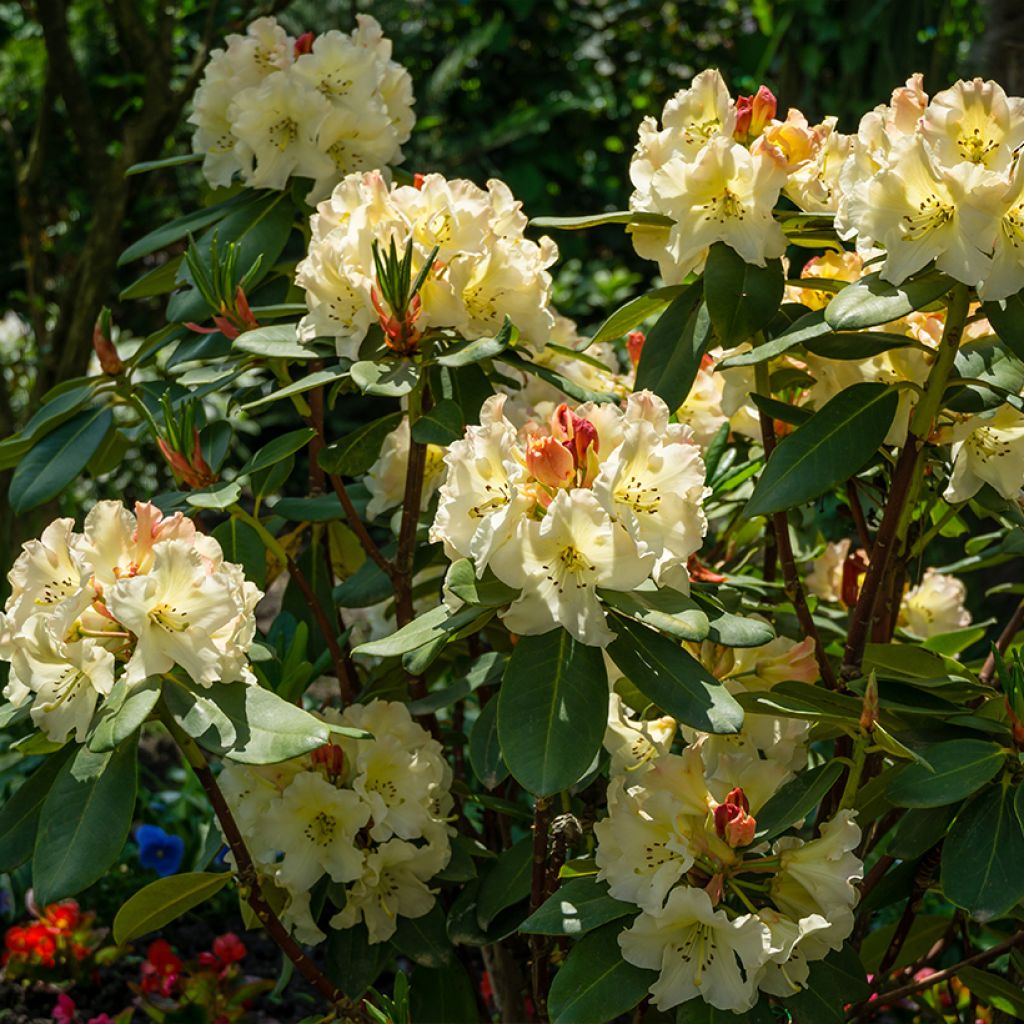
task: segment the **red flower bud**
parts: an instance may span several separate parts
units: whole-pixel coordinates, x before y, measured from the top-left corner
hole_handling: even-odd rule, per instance
[[[424,184],[425,176],[419,172],[415,172],[413,178],[413,185],[417,190],[421,190]]]
[[[736,103],[736,121],[735,138],[743,140],[758,137],[777,113],[777,101],[774,95],[766,86],[762,85],[753,96],[740,96]]]
[[[111,317],[110,310],[104,307],[95,323],[92,339],[92,343],[102,369],[104,373],[110,376],[116,376],[123,372],[124,365],[110,336],[111,332]]]
[[[572,456],[577,469],[586,467],[588,451],[592,446],[595,452],[599,451],[599,439],[596,427],[590,421],[577,415],[563,402],[555,411],[552,417],[552,434],[563,443]]]
[[[756,829],[756,819],[749,814],[749,802],[741,788],[737,787],[728,794],[725,801],[714,809],[715,828],[718,836],[734,848],[747,845],[753,840]]]
[[[336,778],[342,774],[344,767],[344,753],[342,748],[334,743],[328,742],[313,751],[310,756],[314,765],[323,767],[328,775]]]
[[[300,56],[311,52],[316,37],[314,32],[309,31],[302,34],[295,40],[294,47],[294,56],[296,59]]]
[[[626,343],[627,352],[632,366],[636,368],[640,360],[646,337],[644,332],[638,330],[629,332]]]

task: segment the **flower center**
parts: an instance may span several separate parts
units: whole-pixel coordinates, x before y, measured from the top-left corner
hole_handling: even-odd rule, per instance
[[[283,152],[298,139],[298,124],[289,117],[284,117],[269,127],[267,134],[271,145]]]
[[[921,239],[931,232],[945,226],[952,221],[955,213],[954,207],[950,204],[942,201],[936,194],[932,193],[918,203],[918,213],[903,215],[903,241],[915,241]]]
[[[149,611],[149,618],[153,625],[170,633],[177,633],[184,632],[188,627],[188,612],[180,610],[175,606],[165,603],[161,603]]]
[[[337,828],[337,823],[335,818],[323,811],[319,811],[304,829],[304,834],[310,841],[319,846],[326,847],[332,842]]]

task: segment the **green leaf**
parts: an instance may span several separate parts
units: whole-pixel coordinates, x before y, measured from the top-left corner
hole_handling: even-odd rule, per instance
[[[302,709],[259,686],[237,682],[229,684],[220,683],[205,690],[192,690],[176,683],[164,687],[168,705],[181,727],[207,749],[243,763],[254,764],[277,763],[308,752],[328,742],[331,732],[345,731],[321,721]]]
[[[395,632],[378,640],[366,642],[354,648],[353,653],[367,656],[390,657],[401,655],[418,649],[437,640],[453,635],[470,623],[479,615],[479,608],[462,608],[453,614],[442,604],[419,616]]]
[[[535,218],[530,221],[531,226],[541,228],[550,228],[566,230],[577,230],[609,224],[641,224],[655,226],[671,227],[675,222],[670,218],[660,214],[635,211],[618,211],[600,214],[569,217],[543,217]]]
[[[120,301],[131,301],[170,293],[175,288],[182,257],[179,255],[148,271],[120,292],[118,297]]]
[[[480,927],[477,913],[480,879],[474,879],[464,886],[450,908],[447,925],[448,934],[454,943],[481,946],[500,941],[515,931],[522,919],[523,915],[518,907],[512,907],[498,914],[486,930]]]
[[[910,764],[898,774],[888,786],[887,795],[892,803],[898,806],[924,808],[954,803],[974,793],[992,779],[1006,763],[1009,752],[998,744],[978,739],[957,739],[930,745],[923,754],[934,770],[918,764]]]
[[[83,747],[64,763],[42,805],[32,858],[32,877],[36,898],[41,906],[77,894],[100,879],[120,855],[128,836],[135,806],[137,785],[136,742],[134,736],[114,751],[96,754]]]
[[[1013,790],[1006,784],[976,794],[956,818],[944,842],[941,863],[941,881],[944,894],[949,901],[968,911],[978,920],[985,921],[1005,914],[1024,897],[1024,872],[1020,869],[1024,860],[1024,831],[1013,806]]]
[[[591,877],[582,877],[568,880],[534,912],[520,927],[519,932],[535,934],[579,936],[609,922],[636,913],[635,905],[622,902],[609,895],[607,885]]]
[[[735,1012],[720,1010],[697,997],[679,1005],[675,1018],[675,1024],[737,1024],[741,1020]],[[743,1015],[741,1024],[777,1024],[777,1020],[771,1008],[766,995],[762,995],[758,1003]]]
[[[469,741],[469,759],[474,772],[481,783],[489,790],[493,789],[508,776],[509,770],[502,757],[497,728],[497,713],[498,701],[492,698],[482,709],[470,732]]]
[[[796,426],[800,426],[813,416],[813,411],[803,406],[798,406],[762,395],[755,392],[749,392],[749,397],[760,412],[772,419],[781,421]]]
[[[935,808],[910,809],[901,817],[889,841],[886,852],[902,861],[913,861],[922,856],[945,836],[958,809],[954,804]]]
[[[527,898],[531,890],[532,854],[533,838],[528,835],[500,854],[487,874],[481,878],[477,904],[477,918],[481,928],[486,929],[492,920],[503,910]]]
[[[615,664],[644,695],[677,720],[705,732],[732,735],[740,730],[743,719],[742,709],[728,690],[695,659],[677,643],[626,618],[616,616],[614,627],[618,635],[606,650]]]
[[[579,643],[562,628],[537,636],[522,636],[513,651],[498,696],[497,725],[502,754],[511,773],[521,785],[536,796],[549,796],[573,785],[587,772],[600,750],[607,720],[607,677],[600,649]]]
[[[455,964],[443,970],[432,970],[419,966],[413,968],[410,985],[410,1011],[412,1020],[424,1024],[431,1022],[443,1022],[447,1024],[479,1024],[480,1019],[472,982],[462,966]]]
[[[94,752],[101,753],[113,750],[139,730],[155,707],[161,692],[161,679],[155,676],[130,689],[121,679],[115,684],[110,694],[103,703],[96,726],[88,740],[87,747]]]
[[[9,498],[12,511],[20,515],[44,503],[59,494],[73,480],[78,477],[101,445],[113,424],[113,415],[110,408],[103,407],[84,411],[72,417],[32,447],[22,459],[14,472],[9,489]]]
[[[550,989],[548,1002],[552,1024],[604,1024],[633,1009],[647,995],[650,985],[657,979],[657,972],[636,967],[624,960],[617,940],[622,927],[620,922],[612,922],[588,934],[572,948],[567,959],[556,975]]]
[[[710,629],[708,617],[691,598],[676,591],[662,589],[658,590],[641,590],[630,592],[599,590],[599,596],[604,603],[621,614],[677,639],[699,643],[708,637]]]
[[[534,362],[516,350],[506,350],[501,357],[501,361],[507,363],[516,369],[539,378],[578,402],[610,403],[619,401],[616,396],[605,392],[598,392],[583,386],[542,364]]]
[[[412,391],[419,379],[419,367],[409,360],[389,360],[380,362],[368,361],[360,361],[353,364],[350,371],[352,380],[364,394],[393,398],[401,397]]]
[[[167,924],[210,898],[222,889],[233,878],[230,870],[215,873],[203,872],[184,873],[157,879],[132,895],[118,910],[113,923],[113,935],[115,943],[120,946],[149,933],[160,930]]]
[[[951,917],[934,914],[915,915],[913,924],[890,970],[899,970],[912,964],[919,958],[924,957],[934,945],[949,929]],[[873,928],[865,937],[860,949],[860,957],[867,972],[877,974],[882,959],[896,931],[897,925],[895,921],[890,924]]]
[[[674,300],[691,286],[675,285],[655,289],[630,300],[609,316],[591,338],[586,340],[580,351],[592,345],[611,341],[621,337]]]
[[[999,406],[1007,399],[1016,400],[1024,385],[1024,363],[993,336],[976,340],[962,346],[956,353],[953,375],[948,382],[944,405],[957,412],[982,412]],[[970,378],[978,383],[958,384],[958,378]]]
[[[212,531],[212,535],[221,546],[225,560],[242,565],[247,579],[263,590],[266,584],[267,564],[266,551],[258,533],[251,526],[239,519],[233,517],[220,524]]]
[[[303,448],[316,435],[316,431],[312,428],[307,427],[286,433],[275,438],[253,455],[238,472],[239,477],[252,474],[269,467],[277,463]]]
[[[435,362],[441,365],[453,368],[458,368],[496,357],[518,338],[518,331],[507,316],[498,334],[492,338],[481,338],[456,342],[443,348],[439,347]]]
[[[818,805],[843,773],[844,765],[838,761],[831,761],[798,775],[783,786],[767,801],[757,814],[757,841],[771,840],[809,815]]]
[[[35,841],[41,808],[58,774],[75,747],[69,746],[60,752],[49,756],[42,763],[19,787],[0,809],[0,872],[11,872],[31,857]]]
[[[348,370],[322,370],[314,372],[293,383],[260,398],[242,405],[241,410],[247,411],[296,395],[315,388],[330,384],[349,377]]]
[[[814,499],[838,483],[852,477],[870,460],[884,440],[894,418],[898,402],[898,391],[884,384],[863,381],[841,391],[801,426],[781,441],[769,459],[745,509],[746,516],[768,515]]]
[[[704,293],[708,311],[716,335],[723,346],[729,348],[736,346],[767,326],[777,312],[783,297],[785,278],[780,259],[769,260],[764,268],[746,263],[740,255],[725,243],[717,242],[710,248],[704,272]]]
[[[297,325],[293,323],[264,326],[246,331],[237,336],[232,342],[233,349],[268,358],[277,358],[291,360],[311,360],[323,358],[324,352],[318,352],[298,339]]]
[[[839,360],[865,360],[896,348],[914,347],[914,341],[906,336],[888,333],[863,331],[865,332],[843,332],[831,333],[807,339],[804,343],[804,348],[809,352],[820,357]]]
[[[145,173],[155,170],[201,162],[205,156],[201,153],[191,153],[179,154],[169,157],[136,163],[132,165],[124,172],[126,177]]]
[[[444,447],[461,438],[465,430],[465,425],[460,408],[457,403],[449,399],[443,399],[412,424],[411,432],[412,440],[419,444],[431,444]]]
[[[127,248],[118,259],[117,265],[122,266],[135,260],[160,250],[225,218],[230,213],[244,206],[256,206],[260,201],[260,194],[244,190],[238,194],[222,202],[176,219],[147,234]]]
[[[1020,360],[1024,360],[1024,295],[1018,293],[1006,299],[982,304],[981,311],[1006,347]]]
[[[385,438],[398,427],[405,414],[401,412],[394,412],[360,427],[333,444],[321,450],[318,456],[318,462],[325,471],[334,475],[354,477],[366,473],[380,455]]]
[[[737,354],[723,360],[716,365],[716,370],[759,364],[784,353],[799,345],[805,345],[813,339],[832,333],[832,329],[824,320],[824,309],[810,312],[802,316],[787,328],[782,334],[755,347],[750,351]]]
[[[775,638],[775,632],[770,624],[760,619],[746,617],[725,611],[695,589],[691,596],[704,609],[709,621],[708,639],[715,643],[730,647],[745,648],[762,646]]]
[[[935,270],[917,275],[897,286],[882,280],[879,274],[871,274],[844,288],[834,297],[825,309],[825,320],[836,331],[853,331],[877,326],[897,320],[941,298],[954,284],[950,278]]]
[[[450,565],[445,578],[445,585],[449,591],[468,604],[479,606],[488,606],[499,607],[508,604],[517,597],[519,592],[503,583],[486,570],[482,578],[478,578],[473,562],[469,559],[460,559]]]
[[[701,286],[697,283],[682,291],[665,310],[647,335],[637,368],[634,391],[651,390],[665,401],[671,411],[682,404],[689,392],[700,366],[702,358],[712,340],[711,324],[706,307],[700,304]]]
[[[1024,993],[1020,986],[992,972],[972,967],[964,967],[958,971],[957,978],[971,993],[979,998],[982,1004],[1018,1019],[1024,1019]]]
[[[359,923],[353,927],[338,931],[330,930],[326,944],[325,965],[328,976],[351,1000],[359,1000],[378,977],[392,956],[392,948],[388,942],[370,944],[365,924]]]
[[[399,917],[396,931],[391,940],[396,949],[416,963],[429,968],[439,968],[451,965],[454,961],[454,951],[447,934],[445,914],[440,904],[436,903],[427,914],[417,918]]]
[[[868,998],[872,992],[866,980],[866,973],[854,949],[847,944],[840,951],[831,953],[823,960],[811,964],[811,972],[805,989],[786,1000],[784,1004],[792,1013],[795,1024],[842,1024],[845,1020],[845,1006]]]

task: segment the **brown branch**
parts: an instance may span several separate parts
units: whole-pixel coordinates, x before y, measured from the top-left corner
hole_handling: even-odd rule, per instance
[[[860,1004],[851,1008],[847,1013],[847,1021],[869,1020],[882,1008],[955,977],[966,967],[978,967],[997,959],[1021,943],[1024,938],[1024,930],[1021,930],[1002,943],[987,950],[976,954],[954,965],[934,973],[924,979],[880,993],[868,1005]]]
[[[803,634],[813,640],[815,655],[821,677],[829,689],[835,689],[837,685],[835,674],[813,619],[796,563],[789,531],[788,515],[784,510],[773,514],[770,521],[783,578],[784,590],[794,607]],[[763,445],[766,459],[770,457],[776,446],[776,439],[773,422],[769,416],[762,412],[760,418]]]
[[[540,907],[546,898],[550,815],[550,798],[537,797],[534,808],[530,909],[532,913]],[[544,935],[530,934],[529,941],[531,956],[531,985],[537,1016],[540,1021],[547,1020],[548,960],[548,940]]]
[[[287,564],[290,576],[297,584],[308,608],[316,621],[328,647],[344,704],[350,704],[354,702],[358,689],[358,680],[353,678],[350,664],[339,642],[329,619],[313,589],[293,558],[289,556]]]
[[[333,1006],[350,1002],[345,996],[316,966],[290,934],[263,895],[257,870],[235,819],[204,755],[196,743],[182,731],[170,713],[165,708],[160,715],[162,719],[205,791],[220,825],[227,843],[234,857],[241,893],[272,939],[293,964],[302,977]]]
[[[1022,600],[1001,633],[995,645],[996,649],[1000,655],[1004,654],[1016,635],[1024,625],[1024,600]],[[990,685],[995,675],[996,663],[995,653],[990,651],[979,674],[980,682]]]
[[[846,491],[848,503],[854,521],[861,546],[867,551],[871,548],[871,536],[860,499],[855,480],[851,479],[846,482]]]

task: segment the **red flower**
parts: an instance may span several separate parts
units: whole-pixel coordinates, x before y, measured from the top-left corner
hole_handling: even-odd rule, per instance
[[[76,1019],[76,1014],[77,1008],[75,1003],[72,998],[65,993],[61,993],[58,998],[51,1015],[58,1024],[72,1024]]]
[[[231,965],[242,960],[246,954],[246,948],[240,939],[233,933],[226,933],[215,938],[212,944],[212,952],[202,952],[198,958],[203,966],[214,967],[221,971],[227,970]]]
[[[157,993],[168,997],[172,992],[182,968],[182,961],[175,955],[167,940],[159,939],[152,943],[147,952],[147,958],[141,966],[141,987],[143,992],[148,994]]]
[[[60,932],[71,933],[77,928],[81,920],[81,912],[78,903],[72,899],[60,903],[52,904],[45,909],[42,920],[46,924]]]

